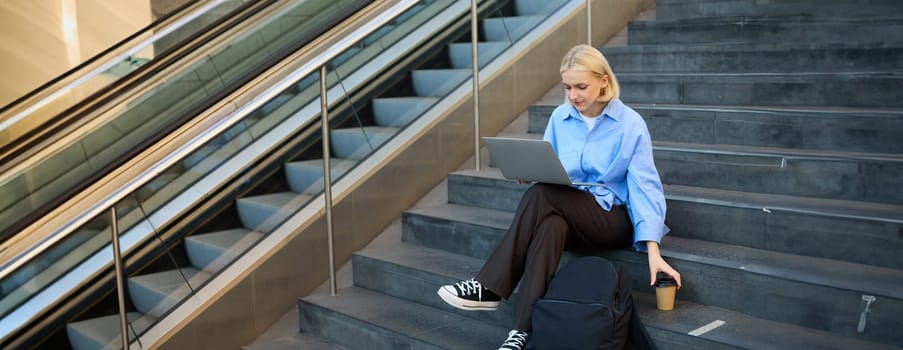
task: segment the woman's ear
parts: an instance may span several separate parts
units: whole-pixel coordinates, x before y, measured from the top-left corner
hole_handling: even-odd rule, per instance
[[[609,87],[609,77],[607,74],[603,74],[600,80],[601,80],[601,86],[599,96],[604,96],[605,94],[605,89]]]
[[[598,100],[603,102],[607,102],[607,100],[603,100],[603,99],[606,95],[605,91],[610,87],[609,82],[609,76],[606,74],[602,75],[602,76],[599,81],[601,86],[599,91]]]

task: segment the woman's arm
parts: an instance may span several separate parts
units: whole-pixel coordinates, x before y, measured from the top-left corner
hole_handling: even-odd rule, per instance
[[[646,241],[647,250],[650,275],[650,285],[654,285],[657,277],[657,273],[661,272],[673,278],[677,283],[678,290],[681,286],[681,275],[667,263],[661,256],[658,243],[654,241]]]

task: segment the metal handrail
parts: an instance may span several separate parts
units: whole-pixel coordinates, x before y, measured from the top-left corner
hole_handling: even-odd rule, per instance
[[[114,258],[114,262],[116,278],[117,299],[120,312],[120,320],[121,338],[123,349],[128,349],[128,321],[126,312],[125,295],[125,283],[124,268],[121,253],[118,224],[118,216],[116,206],[114,205],[110,207],[111,225],[111,232]]]
[[[359,41],[363,39],[417,3],[417,0],[399,0],[383,12],[384,16],[377,16],[365,25],[359,27],[350,34],[342,38],[333,46],[316,55],[297,69],[266,89],[230,114],[202,132],[135,176],[94,203],[85,210],[66,221],[44,238],[32,248],[13,258],[0,268],[0,279],[4,278],[35,256],[42,252],[92,219],[100,215],[144,185],[150,182],[164,171],[190,155],[195,151],[251,114],[265,103],[279,95],[283,91],[326,64]],[[238,97],[228,103],[234,104]]]
[[[479,95],[479,83],[478,36],[478,23],[477,6],[478,0],[471,0],[471,29],[472,51],[472,66],[473,94],[474,145],[474,150],[475,170],[480,172],[481,166],[480,139]]]
[[[592,0],[586,0],[585,3],[586,21],[586,25],[587,45],[593,46],[592,39],[592,17],[591,4]]]
[[[334,237],[332,209],[332,186],[330,160],[331,156],[328,112],[328,102],[326,74],[327,70],[325,65],[320,67],[320,76],[321,126],[324,175],[324,193],[327,236],[329,280],[330,284],[330,294],[334,296],[337,295],[337,286],[334,245]]]

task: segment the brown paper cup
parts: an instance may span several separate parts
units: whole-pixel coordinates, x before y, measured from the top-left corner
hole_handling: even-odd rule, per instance
[[[659,310],[668,311],[673,310],[676,293],[676,286],[671,286],[669,287],[656,287],[656,293],[657,307]]]
[[[659,310],[668,311],[673,310],[676,294],[677,287],[676,286],[676,281],[670,278],[658,278],[655,284],[657,307]]]

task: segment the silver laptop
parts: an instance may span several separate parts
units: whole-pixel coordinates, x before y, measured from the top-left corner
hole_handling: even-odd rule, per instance
[[[578,183],[572,182],[549,141],[541,140],[498,137],[482,137],[488,148],[493,165],[498,168],[506,179],[567,185],[601,186],[601,183]]]

